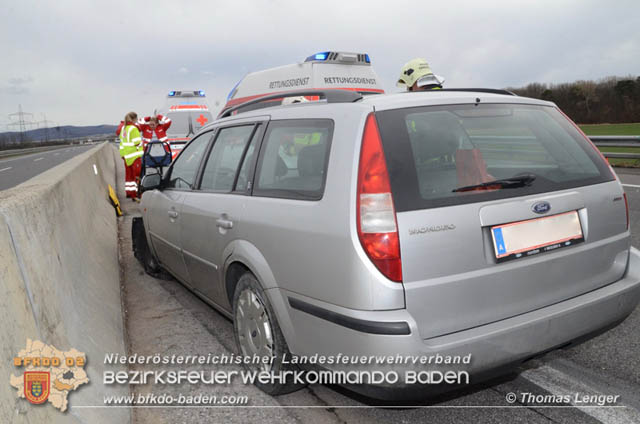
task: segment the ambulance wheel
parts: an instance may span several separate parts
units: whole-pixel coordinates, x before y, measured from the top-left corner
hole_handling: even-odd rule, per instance
[[[245,365],[250,371],[263,371],[272,373],[276,378],[282,371],[300,371],[297,366],[283,362],[284,357],[291,358],[287,344],[277,321],[272,307],[264,291],[255,277],[252,273],[248,272],[240,277],[236,286],[233,299],[233,313],[234,335],[239,353],[246,357],[270,357],[274,359],[269,363]],[[301,384],[295,384],[290,377],[284,382],[275,382],[266,384],[256,381],[255,385],[267,394],[274,395],[280,395],[297,391],[305,386]]]

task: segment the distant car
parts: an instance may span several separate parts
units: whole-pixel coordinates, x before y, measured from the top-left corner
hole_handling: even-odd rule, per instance
[[[591,142],[553,103],[515,96],[502,90],[479,89],[441,90],[364,97],[357,92],[331,89],[294,91],[285,96],[318,96],[321,101],[252,110],[257,103],[268,103],[284,95],[280,93],[241,103],[201,130],[182,151],[164,176],[145,177],[141,204],[149,249],[149,269],[162,267],[233,321],[238,350],[245,355],[274,356],[275,362],[261,366],[268,372],[296,367],[283,361],[284,356],[343,355],[362,357],[472,355],[471,363],[464,368],[479,380],[545,352],[591,336],[624,320],[640,301],[640,253],[630,246],[629,217],[626,195],[610,166]],[[349,387],[377,397],[390,397],[403,388],[414,397],[418,387],[398,384]],[[280,394],[299,388],[294,383],[257,384],[267,393]],[[353,370],[355,365],[323,364],[330,370]],[[394,364],[395,371],[416,370],[415,364]],[[374,362],[357,369],[380,370]]]
[[[172,158],[175,158],[189,140],[204,126],[212,121],[213,117],[206,102],[206,97],[204,91],[199,90],[170,91],[167,96],[167,103],[162,110],[163,114],[171,119],[172,123],[167,132],[168,141],[172,151]]]

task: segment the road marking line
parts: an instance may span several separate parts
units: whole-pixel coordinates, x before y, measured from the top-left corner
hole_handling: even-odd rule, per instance
[[[622,186],[627,187],[629,187],[640,188],[640,185],[628,184],[622,184]]]
[[[618,393],[603,393],[586,384],[579,381],[575,380],[570,376],[547,365],[544,365],[537,368],[524,371],[521,376],[554,395],[565,396],[574,399],[577,392],[580,396],[589,395],[615,395]],[[590,408],[585,405],[570,403],[584,413],[591,416],[604,423],[636,423],[640,422],[640,412],[634,408],[625,404],[626,408]],[[622,406],[620,402],[616,402],[615,406]],[[529,407],[535,409],[535,405],[529,405]]]
[[[6,168],[0,169],[0,172],[12,169],[12,167],[8,167]]]
[[[34,159],[34,162],[37,161],[44,159],[45,158],[39,157],[41,158]]]
[[[54,155],[59,155],[61,153],[54,153]]]

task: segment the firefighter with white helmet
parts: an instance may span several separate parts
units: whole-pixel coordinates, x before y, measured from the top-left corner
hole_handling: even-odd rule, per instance
[[[293,96],[291,97],[285,97],[282,101],[282,105],[287,105],[299,103],[304,103],[310,101],[304,96]]]
[[[408,91],[420,91],[436,89],[441,89],[445,80],[443,77],[434,74],[426,60],[422,58],[416,58],[406,63],[402,68],[397,84],[400,87],[406,87]]]

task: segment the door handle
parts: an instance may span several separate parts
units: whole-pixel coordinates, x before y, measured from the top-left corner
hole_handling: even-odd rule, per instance
[[[173,210],[170,210],[167,212],[169,217],[173,219],[176,219],[178,217],[179,213]]]
[[[216,226],[223,229],[227,229],[228,230],[233,228],[233,222],[230,220],[222,218],[220,218],[216,220]]]

